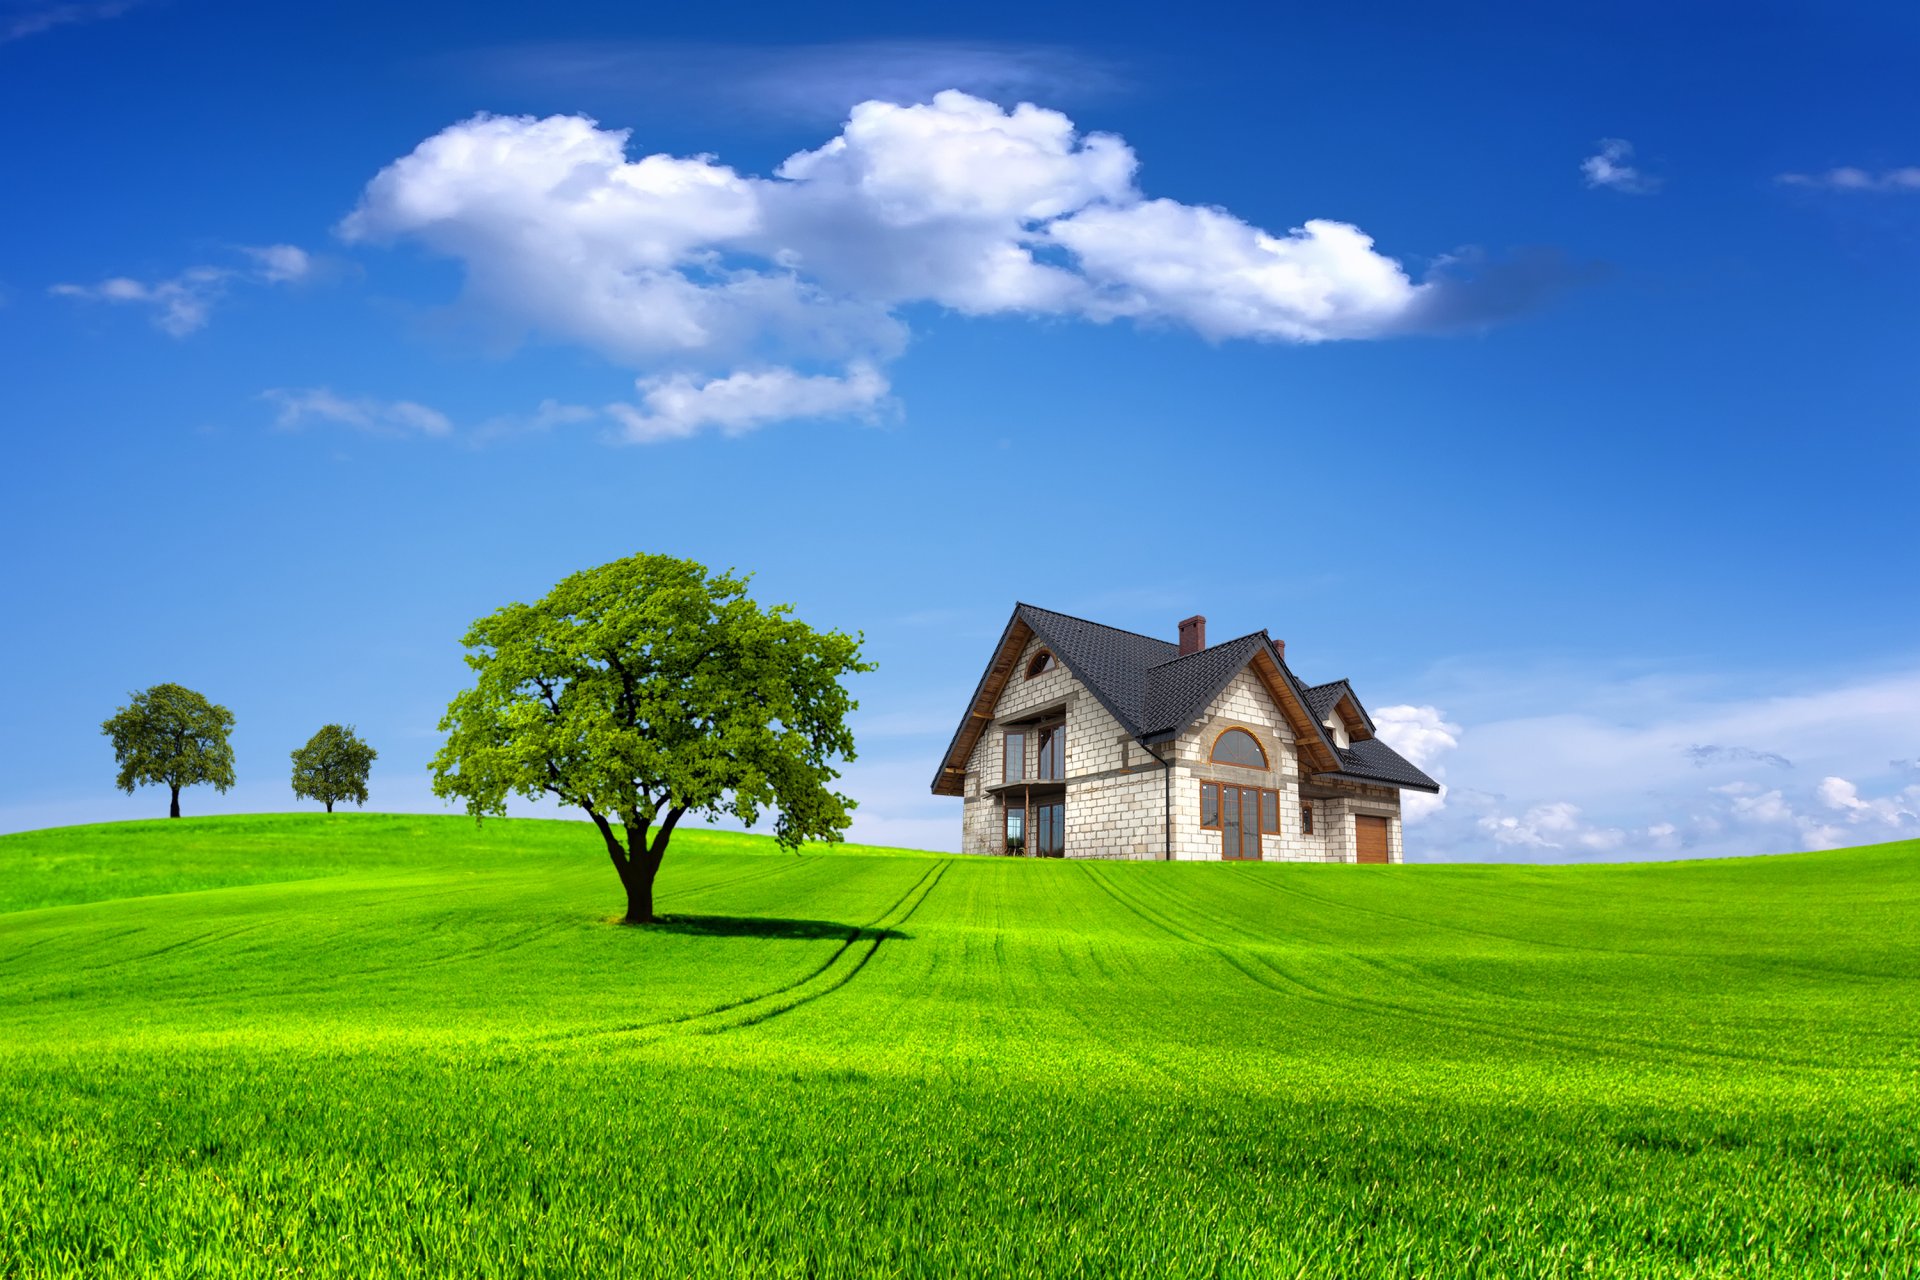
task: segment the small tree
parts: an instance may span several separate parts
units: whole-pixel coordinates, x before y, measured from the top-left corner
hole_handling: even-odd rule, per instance
[[[210,783],[222,794],[234,784],[233,758],[228,736],[236,720],[229,710],[178,684],[164,683],[130,695],[131,702],[102,724],[102,732],[111,738],[120,771],[115,784],[130,795],[139,785],[163,785],[171,788],[170,818],[181,817],[179,798],[182,787]]]
[[[377,759],[377,752],[354,734],[353,726],[324,725],[303,747],[292,752],[292,788],[296,797],[322,801],[330,814],[336,801],[350,800],[363,807],[368,798],[367,782],[372,763]]]
[[[857,706],[839,682],[844,675],[873,669],[859,659],[859,637],[808,628],[785,605],[763,609],[746,597],[747,580],[667,556],[637,555],[570,576],[534,605],[512,604],[474,623],[463,639],[477,684],[454,699],[440,725],[448,738],[432,762],[436,795],[463,798],[474,817],[504,814],[507,795],[550,796],[589,814],[627,893],[627,923],[652,922],[654,881],[674,828],[688,812],[754,824],[763,810],[778,810],[774,835],[783,846],[841,839],[854,802],[828,789],[835,758],[855,758],[845,716]]]

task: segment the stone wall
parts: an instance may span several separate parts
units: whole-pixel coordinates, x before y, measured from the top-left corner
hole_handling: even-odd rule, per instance
[[[1029,681],[1024,672],[1042,646],[1036,637],[1026,645],[994,711],[994,719],[969,756],[964,787],[962,853],[997,854],[1004,852],[1004,793],[992,789],[1003,780],[1004,735],[1009,723],[1059,710],[1065,716],[1066,852],[1071,857],[1154,860],[1166,856],[1168,841],[1164,807],[1168,784],[1155,757],[1132,738],[1063,665]],[[1357,855],[1354,813],[1389,817],[1389,856],[1395,863],[1403,860],[1397,789],[1340,782],[1306,782],[1304,797],[1293,731],[1256,676],[1247,669],[1233,679],[1194,726],[1157,750],[1171,761],[1171,857],[1180,860],[1219,860],[1222,856],[1222,832],[1200,826],[1200,784],[1205,781],[1277,791],[1280,832],[1261,836],[1262,858],[1268,860],[1353,862]],[[1238,727],[1252,733],[1268,756],[1266,770],[1216,764],[1209,759],[1214,741],[1225,729]],[[1025,769],[1030,776],[1036,766],[1034,734],[1027,732]],[[1315,806],[1315,833],[1303,831],[1301,804]]]
[[[1004,794],[992,791],[1004,778],[1005,735],[1010,723],[1059,711],[1065,722],[1064,772],[1067,783],[1065,844],[1069,856],[1122,857],[1159,856],[1161,824],[1159,766],[1062,664],[1034,679],[1026,679],[1027,668],[1044,646],[1036,636],[1024,648],[994,710],[994,720],[976,744],[968,760],[964,799],[962,852],[998,854],[1004,851]],[[1030,777],[1037,768],[1036,733],[1028,728],[1024,753],[1025,773]]]

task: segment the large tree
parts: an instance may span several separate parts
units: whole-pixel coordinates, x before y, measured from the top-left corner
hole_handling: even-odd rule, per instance
[[[764,810],[778,812],[774,833],[783,846],[841,839],[854,802],[827,787],[838,775],[831,762],[855,757],[846,715],[857,706],[840,682],[845,675],[873,669],[859,658],[860,637],[809,628],[784,605],[764,609],[746,596],[747,580],[668,556],[638,555],[571,575],[533,605],[511,604],[474,623],[463,639],[477,684],[454,699],[441,723],[447,741],[432,762],[436,795],[461,798],[475,817],[504,814],[507,796],[550,797],[584,810],[595,824],[627,894],[627,923],[653,922],[654,881],[674,828],[688,812],[754,824]]]
[[[336,801],[351,800],[363,807],[368,798],[368,777],[378,752],[357,737],[352,726],[324,725],[303,747],[292,752],[292,787],[296,797],[322,801],[330,814]]]
[[[234,784],[233,757],[228,736],[236,720],[230,710],[179,684],[163,683],[130,695],[131,702],[102,724],[102,732],[111,738],[119,771],[116,786],[130,794],[140,785],[162,785],[171,788],[170,818],[180,818],[180,793],[183,787],[210,783],[222,794]]]

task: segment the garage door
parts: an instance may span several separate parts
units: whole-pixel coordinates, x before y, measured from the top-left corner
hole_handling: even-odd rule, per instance
[[[1358,862],[1364,864],[1371,863],[1384,864],[1389,862],[1388,818],[1357,815],[1355,819],[1357,840]]]

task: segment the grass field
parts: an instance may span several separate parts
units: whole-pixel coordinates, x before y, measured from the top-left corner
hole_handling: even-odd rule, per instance
[[[0,837],[0,1275],[1543,1276],[1920,1276],[1920,843],[1763,859],[1573,868],[1099,864],[947,858],[860,848],[794,857],[754,837],[682,831],[662,872],[660,929],[618,927],[619,888],[590,828],[551,822],[319,814],[124,824]]]

